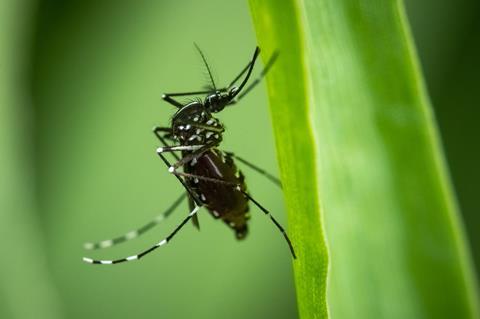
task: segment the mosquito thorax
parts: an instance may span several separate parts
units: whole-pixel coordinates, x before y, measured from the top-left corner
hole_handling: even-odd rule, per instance
[[[203,145],[209,143],[213,145],[219,144],[222,140],[222,133],[224,132],[224,128],[220,121],[217,118],[213,117],[209,110],[201,102],[195,101],[186,105],[175,114],[172,119],[172,131],[175,138],[183,145]]]

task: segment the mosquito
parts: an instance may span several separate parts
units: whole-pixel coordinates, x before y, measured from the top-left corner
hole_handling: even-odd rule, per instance
[[[178,93],[167,93],[162,96],[164,100],[178,109],[172,118],[170,127],[154,127],[153,132],[162,144],[156,151],[160,158],[168,168],[168,172],[174,175],[182,185],[185,190],[166,211],[142,227],[115,238],[94,243],[86,243],[84,247],[88,249],[106,248],[137,237],[154,227],[167,217],[187,198],[189,205],[189,214],[168,236],[149,248],[135,255],[113,260],[98,260],[84,257],[83,261],[93,264],[116,264],[140,259],[160,247],[168,244],[190,219],[199,229],[198,213],[200,208],[204,207],[214,219],[219,219],[232,229],[238,241],[244,239],[248,233],[249,203],[250,201],[268,217],[283,235],[294,259],[296,258],[293,246],[285,230],[266,208],[249,194],[243,173],[236,167],[235,160],[258,172],[282,188],[278,179],[259,167],[233,153],[219,149],[224,131],[224,126],[214,115],[227,107],[237,103],[258,84],[272,66],[278,56],[277,52],[272,55],[258,77],[246,87],[261,49],[257,46],[252,58],[227,87],[217,88],[208,63],[201,49],[195,44],[208,72],[210,83],[209,88],[201,91]],[[177,97],[204,95],[204,99],[184,103],[178,102]],[[165,153],[169,153],[176,159],[173,164],[166,158]]]

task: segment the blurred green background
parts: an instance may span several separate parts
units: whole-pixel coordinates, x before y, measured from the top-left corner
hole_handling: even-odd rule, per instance
[[[228,83],[248,61],[256,44],[246,1],[85,1],[1,1],[0,6],[0,82],[1,86],[0,145],[2,152],[0,170],[0,234],[2,254],[0,277],[0,318],[270,318],[297,318],[290,254],[281,236],[269,220],[253,206],[249,238],[237,243],[232,232],[203,211],[200,215],[201,232],[187,225],[172,243],[141,261],[110,267],[91,266],[81,262],[83,242],[110,238],[142,225],[168,206],[182,189],[174,178],[168,174],[155,153],[158,143],[151,131],[153,125],[167,125],[175,109],[161,100],[161,93],[197,89],[206,83],[205,69],[193,45],[194,40],[203,49],[214,71],[217,83]],[[480,171],[475,164],[480,163],[478,90],[480,69],[480,10],[478,1],[429,0],[419,1],[407,0],[407,7],[430,94],[438,120],[453,180],[478,269],[480,263],[479,204],[477,197]],[[222,146],[277,174],[274,146],[265,91],[262,84],[238,105],[219,114],[227,128]],[[112,258],[132,255],[162,238],[188,213],[185,203],[168,221],[138,239],[104,251],[88,252],[91,257]],[[256,173],[244,168],[251,193],[285,224],[285,217],[281,191]]]

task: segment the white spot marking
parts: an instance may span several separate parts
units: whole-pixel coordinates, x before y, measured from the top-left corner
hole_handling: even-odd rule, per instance
[[[196,206],[189,215],[190,216],[194,216],[192,215],[196,214],[200,207],[201,206]]]
[[[130,256],[125,259],[128,261],[130,261],[138,259],[138,255],[132,255],[134,256]]]
[[[112,261],[107,260],[103,260],[99,262],[102,264],[112,264]]]
[[[213,136],[213,132],[207,132],[206,135],[207,140],[212,134]]]
[[[137,237],[138,236],[138,232],[136,231],[132,231],[128,233],[124,236],[128,239],[132,239]]]
[[[84,249],[89,250],[93,249],[94,248],[94,244],[92,243],[85,243],[84,245]]]
[[[215,120],[211,119],[207,121],[206,124],[209,125],[213,124],[215,122],[213,121]]]
[[[198,138],[198,135],[192,135],[189,139],[189,141],[191,141]]]
[[[189,130],[191,127],[191,126],[189,123],[187,126],[186,124],[185,130]]]
[[[193,166],[197,163],[197,159],[195,158],[193,158],[190,163],[191,166]]]
[[[181,125],[180,127],[179,125],[179,130],[183,130],[185,127]]]
[[[194,183],[197,184],[199,183],[199,179],[198,178],[194,178]]]
[[[198,116],[195,116],[193,119],[194,122],[198,122],[199,118]]]
[[[198,141],[202,141],[202,137],[197,135],[197,139]]]
[[[163,147],[158,147],[156,151],[158,153],[162,153],[163,151]]]
[[[84,257],[83,256],[83,261],[89,263],[93,263],[93,259],[88,258]]]
[[[176,170],[175,169],[173,166],[170,166],[168,169],[169,172],[172,173]]]
[[[167,241],[168,240],[164,239],[158,243],[157,246],[161,246],[167,243]]]
[[[217,135],[216,133],[214,136],[215,139],[218,139],[219,137],[218,133]]]
[[[104,240],[106,241],[102,241],[100,244],[100,247],[103,248],[109,247],[113,245],[113,241],[111,240]]]
[[[206,196],[205,198],[204,194],[200,194],[201,199],[202,201],[206,201]]]
[[[221,215],[215,210],[212,211],[212,212],[215,217],[219,217]]]

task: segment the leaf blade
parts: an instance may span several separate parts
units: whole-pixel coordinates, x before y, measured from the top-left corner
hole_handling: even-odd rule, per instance
[[[311,248],[305,241],[325,243],[325,232],[329,242],[331,265],[328,288],[325,273],[317,274],[308,263],[319,263],[324,270],[328,254],[325,246],[318,255],[314,248],[313,258],[304,258],[294,267],[301,318],[327,317],[329,308],[333,317],[358,318],[389,317],[452,317],[472,318],[478,316],[477,294],[470,260],[457,210],[446,172],[433,117],[419,70],[401,2],[319,1],[290,1],[289,3],[250,1],[258,38],[262,48],[279,49],[290,65],[295,64],[300,72],[293,73],[279,63],[269,79],[268,87],[283,183],[296,185],[285,189],[292,238],[308,253]],[[314,213],[305,213],[293,197],[298,196],[298,190],[312,182],[316,184],[309,192],[320,196],[314,200]],[[305,158],[315,161],[316,167],[304,165]],[[328,304],[321,297],[318,306],[315,299],[328,293]],[[307,168],[314,176],[305,182],[305,172]],[[287,82],[278,82],[282,72]],[[324,219],[318,208],[318,203],[322,204]],[[303,281],[317,284],[314,289]],[[300,127],[305,130],[300,133],[292,133]],[[302,158],[290,156],[293,150]],[[285,145],[296,144],[294,148]]]

